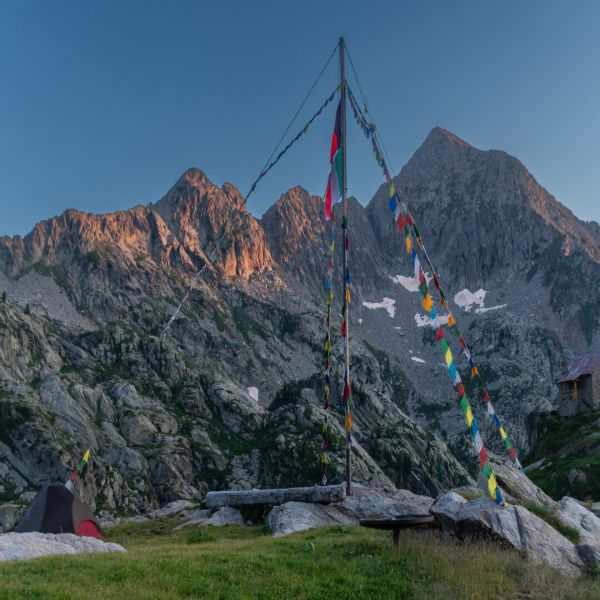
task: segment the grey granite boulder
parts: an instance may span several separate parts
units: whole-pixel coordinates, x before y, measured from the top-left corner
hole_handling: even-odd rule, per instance
[[[109,543],[90,537],[83,537],[72,534],[50,534],[34,532],[26,533],[11,533],[0,535],[0,561],[33,558],[45,556],[67,554],[78,554],[98,552],[102,553],[111,552],[126,552],[123,547],[114,543]]]
[[[450,492],[437,499],[431,511],[446,533],[453,533],[461,536],[470,535],[484,535],[504,542],[525,553],[529,559],[535,562],[548,565],[570,574],[579,574],[584,564],[575,545],[544,521],[521,506],[500,507],[490,499],[483,497],[468,501],[454,492]]]
[[[351,525],[357,525],[358,521],[355,517],[336,505],[323,505],[292,501],[273,508],[268,516],[268,526],[275,537],[336,524]]]
[[[232,507],[223,507],[210,516],[204,523],[207,525],[219,526],[230,525],[245,525],[243,517],[239,509]]]
[[[561,523],[575,528],[580,533],[580,542],[583,544],[600,545],[600,518],[575,499],[567,496],[560,501],[560,505],[557,516]]]

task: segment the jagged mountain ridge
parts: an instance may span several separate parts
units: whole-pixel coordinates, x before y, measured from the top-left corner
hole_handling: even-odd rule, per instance
[[[91,444],[97,457],[95,473],[86,480],[86,498],[102,507],[140,510],[175,497],[199,497],[208,486],[300,483],[318,476],[319,407],[324,268],[328,257],[320,199],[297,187],[285,193],[259,221],[249,213],[240,193],[229,183],[217,188],[199,169],[189,169],[159,202],[104,216],[71,211],[37,225],[28,237],[0,238],[0,266],[9,298],[4,317],[8,335],[6,348],[25,347],[14,356],[7,350],[2,359],[0,408],[16,428],[0,437],[0,482],[7,499],[21,496],[13,492],[62,475],[79,448]],[[551,375],[569,349],[555,334],[572,323],[573,312],[551,304],[556,275],[546,278],[548,253],[586,273],[597,274],[593,224],[584,226],[536,185],[519,162],[502,153],[483,153],[443,130],[434,130],[397,178],[397,186],[411,206],[450,290],[508,280],[501,291],[509,305],[508,313],[462,314],[490,375],[498,406],[520,448],[527,449],[529,415],[556,406]],[[379,192],[366,209],[353,199],[350,205],[353,301],[351,310],[359,478],[384,485],[405,485],[428,494],[469,477],[442,443],[419,427],[438,433],[467,465],[472,466],[469,445],[446,378],[425,329],[414,326],[419,298],[392,281],[391,276],[411,271],[391,222],[384,193]],[[91,321],[87,332],[60,318],[47,298],[32,304],[35,314],[28,315],[22,295],[18,302],[11,296],[15,283],[30,277],[54,280],[67,293],[73,309]],[[35,421],[39,450],[55,458],[51,467],[17,442],[24,414]],[[165,338],[159,335],[196,272],[214,251],[216,255]],[[512,299],[524,286],[544,310],[537,320]],[[491,196],[499,206],[518,207],[523,234],[511,234],[514,218],[505,208],[486,221]],[[395,301],[394,321],[382,310],[365,308],[361,302],[379,300],[385,295]],[[505,228],[506,256],[498,255],[499,248],[485,227]],[[474,238],[482,245],[481,260],[465,250],[465,241]],[[536,377],[525,382],[515,367],[525,360]],[[66,439],[51,438],[43,432],[53,420]],[[249,399],[247,385],[260,388],[260,405]],[[548,314],[556,316],[557,327],[547,329]],[[332,477],[341,476],[341,462],[334,463]],[[341,251],[339,226],[335,246]],[[573,347],[584,343],[575,336]]]

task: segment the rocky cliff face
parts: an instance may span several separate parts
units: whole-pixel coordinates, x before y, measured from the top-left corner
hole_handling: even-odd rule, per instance
[[[85,499],[102,510],[140,512],[177,498],[200,499],[208,488],[315,483],[320,480],[321,374],[324,307],[324,274],[328,249],[320,199],[297,187],[286,192],[259,221],[249,213],[240,193],[230,183],[217,188],[200,170],[190,168],[158,203],[106,215],[91,215],[72,210],[37,225],[27,237],[0,238],[0,288],[8,294],[0,306],[0,502],[25,502],[44,481],[64,479],[85,448],[92,447],[93,466],[80,486]],[[600,282],[597,225],[582,223],[543,190],[517,160],[501,152],[481,152],[446,131],[434,130],[397,178],[396,185],[413,210],[449,293],[463,292],[453,306],[485,373],[496,403],[519,450],[529,450],[535,414],[555,408],[557,398],[552,379],[567,353],[598,343],[594,288]],[[430,494],[467,482],[477,468],[442,362],[410,281],[411,269],[388,214],[386,193],[379,191],[366,209],[354,199],[350,201],[352,302],[351,323],[355,424],[355,473],[358,481]],[[334,384],[331,482],[343,478],[343,439],[338,386]],[[191,284],[192,292],[168,332],[163,329]],[[339,330],[340,273],[336,270],[334,331]],[[499,448],[483,414],[478,414],[489,446]],[[335,250],[341,256],[339,214]],[[194,274],[208,262],[209,266],[196,282]]]

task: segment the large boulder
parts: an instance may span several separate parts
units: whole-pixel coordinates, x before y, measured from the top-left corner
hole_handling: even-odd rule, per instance
[[[203,524],[216,526],[233,525],[245,525],[244,519],[239,509],[227,506],[220,509],[210,516]]]
[[[268,526],[275,537],[316,528],[324,527],[335,524],[352,525],[358,525],[358,520],[352,515],[345,511],[342,507],[334,505],[323,505],[292,501],[273,508],[268,516]]]
[[[567,496],[561,500],[557,516],[561,523],[573,527],[579,532],[580,538],[580,542],[583,544],[600,545],[600,518],[593,513],[575,499]]]
[[[431,511],[446,533],[452,533],[460,536],[471,535],[485,535],[504,542],[525,553],[529,559],[535,562],[548,565],[570,574],[580,574],[584,564],[575,545],[544,521],[521,506],[500,507],[490,499],[483,497],[468,501],[455,492],[450,492],[436,499]]]
[[[107,543],[95,538],[78,536],[73,534],[52,534],[33,532],[27,533],[11,533],[0,535],[0,561],[32,558],[53,555],[90,553],[95,552],[126,552],[123,547],[114,543]]]

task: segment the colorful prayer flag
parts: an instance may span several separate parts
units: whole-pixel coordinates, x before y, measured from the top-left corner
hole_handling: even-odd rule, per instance
[[[331,168],[325,196],[325,210],[326,220],[332,219],[332,208],[333,204],[339,202],[342,196],[343,180],[342,134],[341,133],[341,99],[336,112],[335,124],[332,139],[330,154],[330,162]]]
[[[84,454],[77,466],[77,472],[81,475],[82,475],[85,468],[88,465],[90,457],[90,449],[88,449]]]

